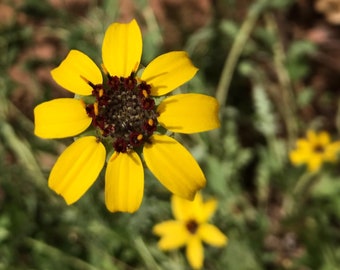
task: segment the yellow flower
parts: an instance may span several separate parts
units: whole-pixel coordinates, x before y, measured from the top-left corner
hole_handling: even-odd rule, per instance
[[[202,241],[216,247],[221,247],[227,245],[228,239],[218,228],[213,225],[208,223],[209,219],[215,211],[217,204],[216,200],[212,199],[204,203],[201,195],[198,191],[194,201],[189,201],[176,196],[172,196],[171,206],[173,214],[176,220],[170,220],[162,222],[154,226],[153,231],[155,234],[161,237],[158,245],[161,250],[171,250],[179,248],[186,245],[186,256],[192,268],[199,269],[203,266],[204,254]]]
[[[142,36],[138,24],[134,20],[126,24],[114,23],[110,25],[105,34],[102,47],[102,66],[104,77],[95,63],[85,54],[77,50],[71,50],[59,66],[51,71],[52,78],[61,86],[75,94],[76,98],[61,98],[39,104],[34,110],[35,126],[35,135],[44,138],[63,138],[79,135],[86,130],[86,135],[82,135],[63,152],[52,169],[48,180],[49,187],[65,198],[67,205],[76,202],[90,187],[96,179],[107,161],[105,177],[105,202],[109,211],[134,212],[139,208],[143,197],[144,177],[142,157],[148,167],[164,186],[173,193],[184,198],[193,199],[196,192],[205,185],[206,180],[198,164],[188,151],[178,142],[165,134],[164,130],[189,134],[213,129],[219,127],[217,99],[204,95],[192,93],[163,97],[192,78],[197,71],[184,51],[177,51],[164,54],[156,58],[142,71],[138,72],[142,49]],[[107,158],[107,153],[112,153],[114,149],[113,154]]]
[[[317,133],[311,130],[307,131],[307,139],[298,139],[296,143],[296,149],[291,151],[289,157],[292,164],[297,165],[306,164],[310,172],[314,172],[318,171],[324,162],[336,162],[338,153],[340,149],[340,141],[332,142],[328,133],[324,131]]]

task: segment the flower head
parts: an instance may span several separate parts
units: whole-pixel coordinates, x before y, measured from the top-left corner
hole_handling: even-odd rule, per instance
[[[292,150],[289,156],[292,164],[296,165],[307,164],[309,172],[314,172],[318,171],[324,162],[336,162],[337,158],[337,155],[340,150],[340,141],[332,142],[328,133],[324,131],[317,133],[311,130],[309,130],[305,139],[298,139],[296,143],[296,149]]]
[[[77,50],[71,50],[61,64],[51,72],[53,79],[62,87],[75,94],[75,98],[61,98],[39,104],[34,110],[35,126],[35,135],[44,138],[64,138],[78,135],[78,139],[67,148],[58,159],[49,176],[48,186],[62,196],[69,205],[75,202],[90,188],[107,161],[105,177],[105,200],[107,208],[111,211],[135,212],[139,207],[143,198],[144,178],[142,156],[148,167],[160,182],[173,193],[184,198],[193,199],[196,192],[205,185],[205,178],[198,164],[187,150],[178,142],[160,130],[166,130],[188,134],[210,130],[219,127],[217,100],[203,94],[181,94],[163,97],[189,80],[196,74],[197,70],[193,65],[185,52],[179,51],[163,54],[152,61],[143,71],[139,70],[142,51],[142,36],[138,24],[134,20],[127,24],[115,23],[111,24],[105,34],[102,46],[102,72],[94,62],[85,54]],[[107,153],[112,153],[110,157],[106,157]],[[81,134],[86,130],[86,135]]]
[[[227,244],[228,239],[218,228],[213,225],[208,223],[209,218],[212,216],[216,209],[217,203],[215,199],[211,199],[206,202],[203,202],[201,194],[197,193],[195,198],[193,201],[189,201],[176,196],[172,196],[171,204],[173,214],[176,220],[170,220],[162,222],[154,226],[153,231],[155,234],[161,237],[158,245],[161,250],[171,250],[186,246],[186,256],[193,269],[200,269],[203,265],[204,257],[203,242],[216,247],[221,247]]]

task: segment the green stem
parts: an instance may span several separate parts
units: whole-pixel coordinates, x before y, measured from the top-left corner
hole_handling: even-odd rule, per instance
[[[138,237],[134,239],[134,241],[136,249],[144,261],[148,269],[162,270],[161,269],[148,249],[141,237]]]
[[[290,148],[295,142],[297,136],[298,126],[295,114],[296,111],[295,96],[290,77],[285,65],[286,63],[286,57],[283,45],[278,34],[279,30],[273,15],[268,13],[264,16],[268,30],[270,31],[275,38],[272,48],[274,57],[274,65],[278,78],[280,89],[276,89],[279,90],[276,94],[279,95],[279,99],[282,100],[281,109],[284,119],[287,130],[288,136],[288,148]]]
[[[6,146],[15,154],[18,159],[20,164],[26,169],[28,174],[34,179],[34,181],[40,188],[45,189],[46,187],[46,180],[38,165],[34,156],[28,144],[26,144],[24,140],[18,138],[11,125],[4,121],[0,121],[0,136],[5,143],[6,141]]]
[[[264,0],[262,1],[258,1],[251,6],[246,18],[241,27],[235,39],[228,56],[225,61],[220,78],[216,93],[216,97],[220,105],[223,106],[226,104],[229,89],[232,78],[238,61],[249,37],[261,13],[270,1],[268,0]]]
[[[68,262],[71,265],[76,269],[87,270],[99,270],[99,269],[88,263],[80,259],[73,256],[71,256],[54,247],[43,242],[30,237],[26,237],[24,241],[34,249],[42,253],[52,257],[55,259],[59,258],[59,260]]]
[[[298,179],[294,186],[292,190],[292,194],[289,195],[291,196],[286,196],[284,203],[284,207],[285,211],[289,216],[293,216],[298,215],[302,212],[299,211],[303,210],[305,203],[308,198],[310,191],[315,184],[316,182],[320,180],[320,178],[317,173],[311,173],[307,171]]]
[[[307,172],[301,176],[296,183],[293,190],[293,194],[296,198],[297,197],[305,196],[311,188],[319,178],[317,177],[317,173],[313,173]]]

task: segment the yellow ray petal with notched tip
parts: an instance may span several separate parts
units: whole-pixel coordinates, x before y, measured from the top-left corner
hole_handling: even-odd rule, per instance
[[[80,100],[69,98],[59,98],[61,99],[56,99],[42,103],[36,106],[34,110],[34,118],[35,126],[34,133],[38,136],[42,138],[60,138],[71,137],[79,134],[88,128],[92,121],[92,119],[88,116],[86,112],[84,103]]]
[[[298,139],[296,143],[296,149],[302,151],[300,150],[307,151],[311,151],[313,150],[313,146],[308,140],[304,139]]]
[[[143,153],[146,164],[151,171],[162,184],[174,194],[189,200],[193,200],[196,192],[205,186],[206,180],[201,169],[191,154],[178,142],[172,138],[165,135],[153,135],[150,139],[152,143],[144,145]]]
[[[192,219],[193,217],[192,205],[193,201],[189,201],[180,197],[173,195],[171,198],[171,204],[172,212],[176,220],[186,221]],[[198,194],[198,192],[195,197],[195,199]]]
[[[159,113],[158,122],[167,129],[174,132],[190,134],[193,133],[206,131],[217,128],[221,125],[218,118],[218,109],[219,107],[216,99],[207,95],[197,94],[178,94],[164,99],[157,108],[157,112]]]
[[[292,164],[296,165],[300,165],[307,162],[309,160],[310,156],[311,153],[308,152],[307,154],[304,152],[296,150],[294,150],[289,153],[289,158],[292,163]]]
[[[114,23],[109,26],[105,34],[102,46],[102,55],[103,63],[105,67],[111,76],[126,77],[130,76],[131,72],[135,72],[139,65],[142,53],[142,37],[140,29],[136,21],[132,20],[130,23],[126,24],[118,23]]]
[[[338,159],[338,156],[337,156],[340,150],[340,141],[335,141],[326,146],[325,149],[323,156],[323,157],[325,161],[334,162]]]
[[[221,247],[226,245],[228,241],[228,239],[218,228],[211,224],[206,223],[200,225],[196,233],[200,236],[201,240],[210,245],[217,247]]]
[[[108,163],[105,176],[105,199],[106,205],[109,211],[114,212],[119,211],[132,213],[138,210],[142,201],[144,188],[144,175],[143,166],[140,158],[137,153],[133,152],[129,153],[119,153],[115,152],[111,157]]]
[[[102,75],[100,70],[94,62],[85,54],[80,51],[76,50],[71,50],[64,60],[63,60],[59,66],[51,71],[51,74],[53,78],[59,85],[73,93],[85,96],[91,95],[93,89],[88,82],[90,82],[95,85],[96,84],[101,84],[103,80]]]
[[[165,221],[158,224],[153,227],[153,233],[161,237],[160,241],[158,243],[159,248],[163,250],[171,250],[179,248],[185,245],[190,237],[189,233],[186,228],[184,223],[179,221],[171,220],[167,220],[169,221]]]
[[[190,264],[193,269],[201,269],[203,265],[204,257],[204,253],[203,246],[201,240],[196,236],[192,236],[188,242],[186,249],[186,255],[188,260]]]
[[[331,143],[331,139],[328,133],[324,131],[323,131],[319,133],[318,136],[318,143],[322,146],[326,146],[330,144]]]
[[[313,145],[317,144],[318,142],[318,134],[313,130],[308,130],[306,133],[306,137],[310,144],[311,143]]]
[[[60,156],[51,171],[48,182],[49,187],[64,198],[67,204],[71,204],[77,201],[92,185],[97,178],[104,165],[106,154],[105,148],[101,142],[98,142],[97,138],[93,136],[87,136],[79,139],[72,143]]]
[[[212,215],[213,215],[216,210],[217,205],[217,201],[214,199],[210,199],[200,205],[197,205],[195,209],[195,216],[198,223],[202,223],[207,222]],[[198,194],[196,196],[200,194],[198,192]]]
[[[142,74],[141,79],[151,85],[151,96],[159,96],[164,95],[172,91],[188,81],[195,75],[198,70],[192,63],[188,56],[186,52],[182,51],[174,51],[159,56],[149,63],[145,69]]]
[[[198,191],[193,201],[189,201],[174,195],[171,199],[172,210],[174,217],[178,220],[196,220],[199,224],[207,222],[214,213],[216,209],[217,205],[217,201],[215,199],[211,199],[205,202],[203,200],[201,193]]]

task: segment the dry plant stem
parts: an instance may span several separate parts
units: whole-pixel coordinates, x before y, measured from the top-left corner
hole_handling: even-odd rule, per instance
[[[294,93],[291,80],[287,70],[285,66],[286,58],[284,50],[283,45],[278,34],[279,30],[277,24],[273,15],[268,13],[264,16],[268,30],[274,35],[275,39],[273,45],[274,63],[279,82],[280,88],[282,91],[276,93],[279,95],[279,99],[282,100],[281,106],[281,110],[284,115],[284,119],[287,130],[288,136],[288,146],[290,150],[294,143],[296,139],[298,130],[297,118],[295,114],[296,110],[296,106],[295,102]]]
[[[216,97],[219,103],[222,107],[226,104],[228,93],[232,77],[238,61],[240,56],[253,29],[261,13],[266,5],[266,3],[269,1],[266,0],[262,1],[258,1],[254,4],[253,4],[248,12],[247,16],[240,29],[235,39],[228,56],[225,61],[224,66],[221,73],[220,80],[218,84],[216,93]]]

